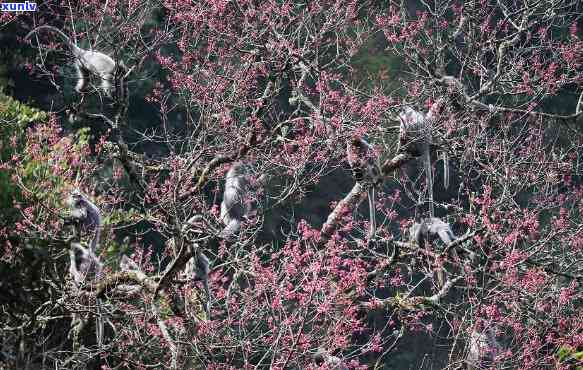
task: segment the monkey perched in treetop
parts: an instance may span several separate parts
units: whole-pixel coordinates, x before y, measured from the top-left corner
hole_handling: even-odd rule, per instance
[[[346,150],[346,156],[352,172],[353,176],[357,182],[370,184],[367,191],[369,206],[369,221],[370,223],[369,238],[376,238],[376,213],[375,198],[376,187],[381,183],[381,175],[379,167],[376,162],[376,155],[373,146],[359,136],[354,135],[347,143]]]
[[[121,62],[117,63],[109,56],[103,53],[91,50],[83,49],[79,47],[63,32],[55,27],[44,25],[36,28],[31,31],[25,36],[25,40],[29,39],[31,35],[43,29],[53,31],[62,38],[71,51],[75,59],[74,64],[77,76],[77,83],[74,89],[80,93],[84,91],[88,82],[88,73],[91,73],[99,77],[101,81],[100,86],[111,99],[114,88],[114,79],[117,68],[126,69],[125,65]]]

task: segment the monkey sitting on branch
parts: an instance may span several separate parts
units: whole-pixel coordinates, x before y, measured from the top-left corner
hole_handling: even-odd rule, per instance
[[[326,351],[322,349],[318,349],[311,357],[318,366],[326,365],[328,369],[337,370],[348,370],[348,368],[344,362],[339,357],[331,355]]]
[[[369,185],[367,191],[369,210],[369,219],[370,227],[368,235],[369,239],[376,239],[376,212],[375,197],[376,189],[381,182],[381,175],[379,167],[377,164],[377,158],[372,145],[359,136],[354,136],[347,144],[346,151],[347,159],[354,178],[357,182]]]
[[[69,271],[73,280],[74,285],[77,290],[80,289],[89,282],[98,282],[102,277],[102,272],[103,266],[99,259],[90,248],[85,248],[79,243],[73,242],[69,251],[70,259],[70,266]],[[96,300],[96,337],[97,345],[102,349],[104,332],[104,324],[101,312],[102,301],[98,297]],[[80,317],[78,313],[73,314],[72,326],[73,340],[78,346],[78,335],[85,324],[86,320]]]
[[[89,73],[96,75],[100,80],[100,86],[109,98],[112,98],[112,93],[114,90],[114,80],[117,69],[128,70],[122,62],[117,62],[107,55],[103,53],[91,50],[82,49],[63,32],[55,27],[44,25],[34,29],[27,34],[24,39],[27,40],[35,33],[41,30],[50,30],[60,36],[69,48],[75,59],[74,66],[77,77],[77,83],[74,89],[79,93],[84,92],[88,82]]]
[[[414,223],[409,230],[409,239],[410,243],[416,243],[418,247],[427,247],[425,246],[432,243],[439,238],[444,244],[445,249],[451,243],[457,239],[449,224],[436,217],[429,217],[431,218],[426,218]],[[437,273],[438,285],[441,289],[445,282],[444,272],[442,268]],[[451,251],[453,259],[457,259],[457,253],[454,248]]]
[[[219,234],[221,238],[232,241],[234,237],[239,231],[244,220],[250,216],[256,208],[256,201],[255,197],[257,189],[253,187],[250,181],[250,170],[248,165],[238,162],[233,164],[227,173],[225,179],[225,188],[221,204],[220,217],[225,226]],[[262,175],[256,181],[260,185],[266,181],[266,175]]]
[[[466,368],[469,370],[476,370],[480,369],[491,368],[497,355],[498,355],[502,348],[496,338],[495,330],[491,326],[487,326],[484,330],[480,331],[473,329],[470,335],[468,343],[468,352],[466,358]]]
[[[413,156],[420,157],[423,163],[424,171],[426,179],[429,202],[430,217],[434,217],[433,186],[434,182],[431,161],[431,150],[433,143],[433,132],[437,111],[441,105],[441,100],[438,100],[429,110],[427,114],[417,111],[410,107],[406,107],[399,115],[400,122],[399,141],[399,151],[408,153]],[[446,190],[449,186],[449,162],[447,152],[442,150],[444,170],[444,187]]]
[[[423,219],[419,222],[415,222],[410,229],[410,241],[416,243],[420,247],[424,246],[426,242],[430,243],[438,238],[446,245],[447,245],[457,239],[456,238],[449,224],[436,217],[429,218]]]
[[[199,252],[196,256],[192,257],[187,263],[184,269],[184,273],[187,278],[196,281],[202,281],[206,296],[206,301],[204,305],[205,312],[208,320],[211,320],[211,303],[212,297],[208,282],[209,278],[210,268],[210,262],[207,256],[203,253]]]
[[[70,251],[70,273],[76,288],[79,289],[89,278],[96,282],[101,279],[102,269],[102,265],[95,252],[99,244],[101,232],[101,215],[97,206],[93,203],[77,189],[71,193],[68,201],[71,208],[71,214],[65,223],[72,223],[76,224],[76,238],[80,242],[82,231],[95,232],[88,248],[83,247],[79,242],[72,243]],[[101,349],[103,341],[103,330],[104,326],[100,311],[101,302],[98,298],[96,301],[96,332],[97,342]],[[81,326],[81,319],[77,317],[74,321]],[[81,330],[78,326],[75,330]]]
[[[201,215],[195,215],[185,222],[181,229],[181,233],[183,236],[182,245],[178,245],[176,238],[170,238],[166,245],[174,251],[174,260],[168,265],[159,282],[155,292],[155,296],[161,290],[168,286],[172,279],[181,269],[186,278],[193,281],[202,281],[207,298],[205,305],[205,310],[207,315],[207,319],[210,319],[210,308],[212,297],[208,282],[210,270],[210,262],[207,256],[201,251],[202,247],[197,243],[206,239],[207,243],[209,239],[204,237],[191,240],[188,236],[189,232],[193,232],[199,236],[204,235],[207,228],[211,233],[215,234],[214,228],[206,222]],[[181,247],[177,252],[177,247]]]
[[[115,292],[126,297],[131,297],[137,294],[142,291],[142,286],[138,285],[128,284],[120,284],[115,288]],[[122,255],[119,261],[119,266],[121,271],[134,272],[142,273],[142,271],[138,264],[126,255]]]
[[[76,224],[77,240],[80,241],[82,232],[95,232],[90,244],[90,249],[92,253],[95,253],[100,241],[101,231],[101,214],[98,207],[77,189],[76,189],[71,192],[68,202],[71,209],[70,215],[66,220],[66,224]]]

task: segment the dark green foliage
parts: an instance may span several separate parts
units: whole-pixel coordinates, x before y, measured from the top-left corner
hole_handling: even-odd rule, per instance
[[[15,154],[21,154],[24,146],[24,137],[26,128],[29,124],[47,119],[47,114],[34,108],[31,108],[0,92],[0,163],[7,164]],[[6,168],[0,169],[0,214],[2,214],[4,220],[12,219],[12,213],[13,199],[18,198],[18,191],[12,182],[10,171]]]

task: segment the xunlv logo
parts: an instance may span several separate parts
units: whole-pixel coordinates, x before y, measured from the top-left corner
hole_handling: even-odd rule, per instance
[[[1,3],[0,6],[2,11],[5,12],[13,12],[32,11],[36,11],[38,5],[34,2],[25,1],[27,2],[21,3]]]

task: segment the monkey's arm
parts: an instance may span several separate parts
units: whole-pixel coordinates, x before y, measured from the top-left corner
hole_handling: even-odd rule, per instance
[[[211,312],[210,312],[212,296],[208,281],[210,269],[210,262],[207,256],[203,253],[199,251],[198,256],[192,258],[187,265],[186,269],[188,277],[192,277],[196,280],[202,281],[206,296],[205,309],[207,317],[210,321],[211,316]]]
[[[427,232],[425,224],[422,222],[423,223],[416,222],[411,226],[410,233],[410,242],[412,242],[416,243],[418,247],[424,247]]]
[[[140,271],[140,269],[138,265],[131,259],[125,255],[124,254],[121,258],[119,265],[120,265],[120,269],[123,271]]]
[[[70,218],[71,218],[80,222],[84,222],[87,218],[87,208],[83,206],[75,206],[71,211]]]
[[[232,236],[236,234],[240,229],[241,225],[241,221],[235,218],[230,218],[228,222],[225,227],[219,234],[220,237],[229,240],[231,240]]]
[[[77,83],[74,90],[80,93],[84,92],[85,89],[87,84],[87,77],[88,79],[87,73],[83,68],[82,63],[78,60],[76,60],[74,64],[75,69],[76,71],[77,79]]]
[[[455,237],[449,228],[449,226],[445,226],[447,227],[441,227],[439,228],[437,233],[442,242],[446,244],[446,245],[449,244],[455,240]]]

